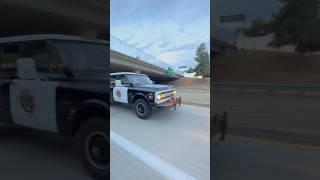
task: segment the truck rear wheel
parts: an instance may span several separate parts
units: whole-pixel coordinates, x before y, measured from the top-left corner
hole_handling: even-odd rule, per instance
[[[79,132],[80,138],[81,152],[84,164],[88,171],[95,179],[99,180],[106,179],[109,175],[110,160],[109,157],[110,144],[107,124],[107,120],[103,118],[97,117],[92,117],[94,118],[89,118],[82,124]]]
[[[137,116],[141,119],[148,119],[150,116],[152,112],[152,107],[148,104],[146,100],[142,99],[137,99],[134,104],[134,108]]]

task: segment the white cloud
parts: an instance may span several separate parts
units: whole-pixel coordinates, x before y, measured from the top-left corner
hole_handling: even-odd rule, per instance
[[[175,11],[174,16],[171,18],[162,19],[161,21],[152,21],[150,17],[143,19],[140,21],[126,21],[126,23],[118,23],[114,25],[111,25],[111,34],[121,39],[127,39],[129,44],[134,44],[138,48],[144,47],[146,52],[165,62],[174,66],[184,63],[191,65],[195,64],[194,59],[196,48],[201,42],[209,43],[210,39],[210,14],[208,9],[208,13],[197,10],[184,11],[184,6],[175,4],[177,9],[169,9]],[[183,5],[188,4],[189,1],[184,1]],[[164,51],[170,49],[172,50],[170,52]],[[198,8],[195,5],[194,8]],[[161,12],[165,14],[167,12]],[[200,12],[203,13],[201,16]],[[189,9],[193,7],[188,7]]]

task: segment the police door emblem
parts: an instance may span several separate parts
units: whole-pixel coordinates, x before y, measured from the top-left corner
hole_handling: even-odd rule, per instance
[[[34,108],[34,100],[32,94],[29,90],[25,90],[21,92],[20,97],[20,104],[24,111],[29,112],[33,112]]]
[[[121,98],[119,97],[121,97],[121,93],[120,90],[117,90],[116,93],[117,97]]]

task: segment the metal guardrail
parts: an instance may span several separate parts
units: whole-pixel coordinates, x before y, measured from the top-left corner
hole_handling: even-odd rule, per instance
[[[174,69],[172,66],[166,63],[147,53],[142,50],[135,47],[122,40],[121,40],[116,37],[112,35],[110,35],[110,48],[113,50],[134,58],[138,59],[145,62],[159,67],[163,69],[163,70],[167,70],[169,68]],[[179,71],[175,70],[174,71],[174,72],[176,75],[183,76],[183,73]]]
[[[213,91],[220,92],[225,92],[246,93],[251,93],[274,94],[289,95],[310,96],[320,96],[320,84],[287,84],[289,83],[281,84],[277,83],[273,84],[259,84],[247,83],[249,84],[241,83],[215,83],[213,86]]]
[[[264,84],[246,83],[214,83],[214,86],[217,88],[233,88],[252,89],[260,89],[279,90],[288,90],[307,91],[319,91],[320,93],[320,85],[305,85],[291,84],[293,85],[287,84]]]

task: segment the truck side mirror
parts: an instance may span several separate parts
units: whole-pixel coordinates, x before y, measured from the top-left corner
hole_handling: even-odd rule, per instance
[[[24,80],[35,80],[39,79],[39,76],[36,70],[35,63],[33,59],[31,58],[21,58],[17,59],[17,75],[19,79]]]
[[[122,86],[121,80],[115,80],[115,86]]]

